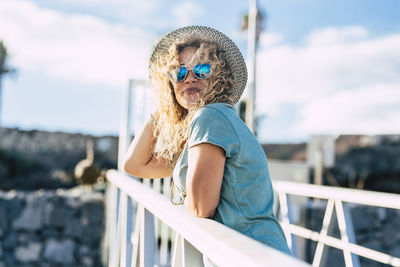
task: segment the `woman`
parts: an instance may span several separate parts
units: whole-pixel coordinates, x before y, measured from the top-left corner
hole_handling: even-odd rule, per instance
[[[234,108],[245,87],[247,79],[247,72],[244,60],[236,45],[226,36],[220,32],[209,27],[193,26],[178,29],[162,37],[154,47],[150,61],[150,80],[158,95],[159,105],[156,111],[140,133],[134,139],[127,153],[124,170],[131,175],[146,178],[156,178],[173,176],[174,184],[172,190],[177,190],[181,200],[176,204],[184,204],[188,211],[195,216],[214,219],[248,236],[284,252],[290,253],[282,229],[273,214],[273,192],[266,157],[260,145],[252,133],[237,115]]]

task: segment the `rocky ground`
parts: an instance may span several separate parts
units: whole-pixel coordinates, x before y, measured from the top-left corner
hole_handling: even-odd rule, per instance
[[[84,193],[80,196],[73,195],[67,191],[60,189],[56,191],[36,191],[32,192],[0,191],[0,241],[0,266],[101,266],[101,243],[104,226],[104,198],[102,193]]]

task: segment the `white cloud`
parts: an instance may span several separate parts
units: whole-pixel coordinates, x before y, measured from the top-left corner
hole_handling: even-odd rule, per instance
[[[96,16],[102,17],[108,19],[126,22],[131,24],[149,22],[149,15],[156,11],[161,5],[162,0],[85,0],[84,1],[78,0],[54,0],[50,1],[44,0],[30,0],[45,8],[50,8],[58,10],[68,10],[68,12],[83,14],[96,14]]]
[[[267,114],[265,124],[268,128],[260,129],[261,139],[266,141],[275,139],[305,137],[313,133],[398,133],[400,113],[400,33],[377,37],[370,37],[367,30],[361,27],[323,29],[311,33],[303,46],[295,46],[288,43],[277,33],[262,34],[258,57],[257,114]],[[42,77],[51,76],[59,77],[70,81],[109,85],[116,88],[125,88],[128,78],[146,78],[148,59],[154,36],[137,28],[118,24],[114,24],[90,15],[73,15],[39,7],[29,1],[0,0],[0,38],[5,41],[11,55],[11,63],[21,71],[28,70],[42,73]],[[204,8],[189,0],[174,8],[173,14],[180,26],[187,25],[204,14]],[[151,0],[147,7],[137,0],[123,0],[111,1],[101,0],[98,4],[104,8],[108,4],[113,3],[121,8],[125,5],[135,5],[144,13],[153,11],[159,0]],[[86,4],[93,4],[95,0],[90,0]],[[132,9],[126,9],[128,17]],[[78,0],[71,0],[78,6]]]
[[[116,10],[128,9],[132,12],[137,13],[144,13],[142,12],[148,13],[154,10],[160,4],[161,0],[145,0],[147,1],[139,0],[87,0],[83,1],[79,0],[54,0],[57,2],[63,3],[69,5],[73,5],[79,7],[85,6],[90,7],[104,7],[110,9],[110,8]]]
[[[261,48],[262,49],[267,49],[268,47],[275,46],[283,42],[283,38],[280,34],[272,32],[265,32],[267,33],[263,33],[260,37],[259,45]],[[247,39],[247,34],[246,37]]]
[[[194,20],[202,16],[205,12],[204,8],[198,4],[194,2],[190,1],[180,2],[179,4],[174,6],[173,10],[173,14],[176,19],[176,22],[178,26],[187,26],[193,24]]]
[[[147,77],[147,63],[152,42],[155,38],[137,28],[108,23],[95,17],[87,15],[70,15],[52,10],[41,8],[28,1],[16,1],[2,0],[0,4],[0,36],[8,46],[13,64],[22,71],[27,70],[39,71],[46,75],[51,75],[71,80],[91,83],[108,84],[116,87],[125,86],[128,78],[138,78],[142,79]]]
[[[344,133],[399,133],[400,103],[400,34],[395,34],[372,38],[368,36],[367,30],[360,27],[351,27],[338,29],[329,28],[314,32],[308,37],[304,46],[295,46],[282,42],[276,42],[266,46],[262,45],[258,55],[257,90],[257,114],[267,114],[266,124],[273,128],[275,123],[279,123],[280,128],[285,130],[293,137],[306,137],[310,134],[317,133],[339,134]],[[278,139],[283,135],[278,132],[261,130],[261,140]],[[284,110],[294,106],[291,114]]]
[[[331,45],[335,43],[341,43],[352,42],[364,39],[368,37],[368,33],[366,29],[362,27],[358,26],[352,26],[354,27],[332,28],[333,27],[327,28],[313,32],[308,36],[307,41],[308,44],[314,46],[320,45],[321,46],[327,45]]]
[[[373,134],[388,133],[400,133],[400,84],[377,84],[368,87],[368,86],[350,91],[341,91],[331,97],[317,99],[306,105],[299,111],[303,120],[298,123],[293,125],[292,130],[296,129],[297,132],[305,134],[310,133],[332,132]]]

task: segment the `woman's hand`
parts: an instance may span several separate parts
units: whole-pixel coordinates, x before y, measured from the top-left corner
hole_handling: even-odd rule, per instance
[[[188,170],[186,178],[186,191],[185,206],[187,210],[197,217],[210,218],[214,217],[217,206],[219,202],[225,164],[225,152],[221,147],[207,143],[203,143],[189,148],[188,157]]]
[[[167,160],[155,158],[153,156],[154,146],[156,142],[156,139],[153,134],[153,129],[154,121],[153,121],[156,116],[151,116],[151,117],[146,124],[142,130],[136,135],[129,148],[125,157],[123,168],[125,172],[131,175],[141,178],[159,178],[168,177],[172,175],[172,169],[169,165]]]

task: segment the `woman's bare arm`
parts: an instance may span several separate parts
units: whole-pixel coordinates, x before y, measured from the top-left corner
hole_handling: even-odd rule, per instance
[[[159,178],[168,177],[172,175],[172,169],[168,164],[167,160],[159,159],[153,157],[153,152],[156,141],[156,139],[153,135],[153,126],[150,119],[141,131],[136,135],[129,148],[125,157],[124,164],[123,168],[125,172],[134,176],[142,178]]]
[[[185,206],[187,210],[197,217],[212,218],[214,215],[219,202],[225,163],[225,152],[221,147],[207,143],[203,143],[189,148],[188,163],[188,170],[186,178],[186,191]]]

